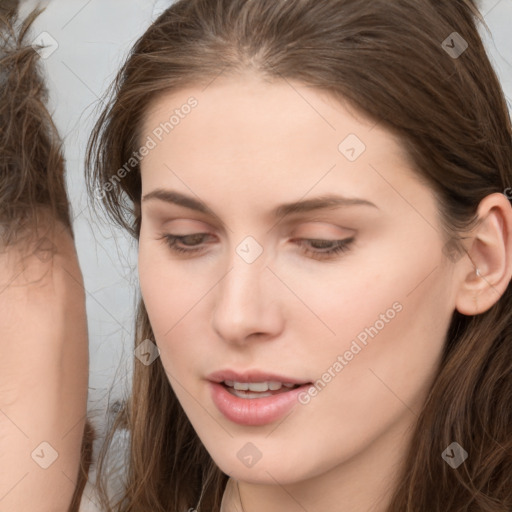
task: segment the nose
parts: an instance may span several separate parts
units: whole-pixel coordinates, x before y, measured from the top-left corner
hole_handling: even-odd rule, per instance
[[[248,263],[236,254],[231,260],[229,270],[217,286],[212,323],[214,330],[221,339],[230,344],[243,345],[250,340],[268,340],[278,336],[283,327],[282,311],[280,309],[278,283],[273,274],[269,271],[263,258],[259,259],[252,263]]]

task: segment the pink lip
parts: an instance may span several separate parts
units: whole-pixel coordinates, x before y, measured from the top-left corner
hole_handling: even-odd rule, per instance
[[[229,420],[240,425],[251,426],[259,426],[271,423],[287,415],[298,402],[298,395],[310,387],[311,383],[283,376],[255,371],[241,373],[228,370],[213,373],[208,376],[211,397],[218,410]],[[225,380],[244,382],[255,382],[272,381],[287,383],[299,384],[299,387],[272,396],[250,399],[240,398],[231,394],[222,383]]]
[[[258,370],[253,370],[242,372],[237,372],[233,370],[227,369],[211,373],[205,378],[208,380],[215,383],[220,383],[226,380],[241,382],[261,382],[272,381],[284,383],[289,383],[302,385],[308,383],[307,381],[281,375],[265,372]]]

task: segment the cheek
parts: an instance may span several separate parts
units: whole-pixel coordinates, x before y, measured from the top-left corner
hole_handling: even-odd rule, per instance
[[[404,362],[419,360],[428,356],[425,364],[437,358],[442,348],[445,333],[454,310],[450,293],[450,275],[444,275],[435,257],[437,240],[432,240],[430,246],[420,240],[415,243],[414,234],[406,232],[403,237],[410,240],[387,240],[370,254],[340,262],[339,269],[326,271],[325,278],[295,279],[295,289],[322,321],[330,327],[331,334],[324,346],[330,359],[348,351],[357,352],[357,356],[347,353],[351,366],[357,365],[356,360],[363,363],[381,360],[389,365],[397,364],[395,369],[403,368],[406,373],[409,367]],[[318,351],[312,355],[325,363],[324,351]],[[354,340],[360,345],[361,351],[354,344]]]
[[[306,324],[296,313],[295,325],[303,321],[300,339],[304,341],[304,350],[300,356],[309,362],[322,375],[330,370],[337,375],[334,379],[343,390],[359,389],[363,394],[357,402],[366,401],[367,406],[372,402],[371,393],[380,388],[392,399],[396,399],[386,385],[396,386],[412,399],[409,390],[416,391],[427,382],[436,368],[453,311],[449,286],[450,276],[443,274],[433,255],[436,248],[434,239],[429,253],[424,244],[394,244],[401,248],[396,255],[392,246],[383,248],[364,261],[352,259],[340,263],[339,268],[310,278],[303,275],[298,280],[291,271],[286,280],[317,317],[303,310],[301,314],[309,319]],[[349,400],[343,392],[332,399]],[[344,361],[332,368],[339,361],[341,355]],[[361,400],[367,394],[367,400]]]
[[[367,436],[375,429],[381,429],[390,424],[403,414],[418,413],[436,371],[443,348],[445,335],[453,312],[445,277],[435,273],[427,280],[423,280],[433,265],[429,263],[423,267],[419,261],[417,265],[403,268],[399,276],[390,272],[374,274],[356,294],[348,294],[338,287],[340,309],[334,307],[324,308],[324,318],[337,334],[323,344],[322,349],[309,352],[309,360],[319,371],[318,395],[311,402],[317,401],[318,406],[325,407],[332,421],[324,423],[325,435],[332,435],[332,422],[337,423],[337,434],[342,438],[346,435]],[[344,281],[348,287],[363,283],[355,276]],[[357,429],[358,424],[366,427]]]
[[[158,245],[160,242],[146,241],[142,239],[139,245],[138,264],[139,283],[142,296],[155,339],[160,351],[162,362],[167,371],[172,375],[183,374],[190,369],[189,361],[200,360],[202,347],[201,343],[204,338],[204,329],[201,337],[199,332],[194,331],[198,314],[205,318],[207,313],[201,309],[204,305],[203,299],[214,281],[211,276],[192,273],[195,277],[191,279],[191,272],[176,271],[176,264],[169,261],[165,249]]]
[[[169,263],[165,261],[165,251],[157,244],[161,242],[147,241],[141,236],[138,257],[138,273],[141,293],[157,344],[164,338],[166,333],[174,327],[183,313],[183,305],[187,300],[188,289],[178,273],[169,274]]]

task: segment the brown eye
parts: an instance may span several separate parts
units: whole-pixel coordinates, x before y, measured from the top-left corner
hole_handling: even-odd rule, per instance
[[[347,251],[350,250],[350,246],[356,238],[352,237],[347,239],[341,240],[308,239],[298,239],[297,241],[299,245],[308,256],[311,256],[316,259],[326,259]]]
[[[204,233],[194,233],[196,234],[184,235],[179,235],[165,234],[160,238],[165,240],[167,244],[173,252],[184,254],[189,253],[195,253],[199,252],[202,248],[197,246],[201,246],[205,238],[209,236],[208,234]],[[182,246],[177,245],[179,242]],[[189,248],[184,248],[183,246],[188,247]]]

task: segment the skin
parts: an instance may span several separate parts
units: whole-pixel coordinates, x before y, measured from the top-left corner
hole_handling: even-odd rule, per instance
[[[73,240],[66,228],[58,222],[47,219],[41,214],[40,228],[34,239],[46,241],[37,247],[48,248],[53,244],[56,251],[51,258],[51,252],[36,250],[34,246],[22,245],[3,247],[0,252],[0,328],[1,357],[0,362],[0,463],[3,472],[0,481],[0,512],[35,510],[43,512],[68,512],[77,478],[81,444],[86,414],[88,362],[87,329],[83,281]]]
[[[466,241],[470,255],[453,262],[444,255],[440,224],[433,192],[418,180],[397,138],[352,108],[317,90],[292,82],[266,82],[253,74],[218,78],[206,88],[192,87],[162,96],[148,110],[142,133],[144,139],[193,95],[199,105],[157,144],[141,162],[142,197],[159,188],[177,191],[207,203],[215,216],[157,199],[143,200],[139,252],[139,275],[142,294],[170,383],[204,445],[223,472],[238,480],[245,512],[303,511],[346,510],[355,511],[384,511],[414,425],[436,371],[453,310],[471,315],[483,312],[495,303],[511,280],[511,206],[503,194],[493,194],[482,201],[479,211],[482,221]],[[397,302],[402,308],[306,406],[298,403],[287,417],[265,426],[240,426],[228,420],[217,409],[209,396],[206,375],[225,368],[266,370],[314,383],[347,351],[358,334],[376,323]],[[375,207],[356,205],[273,218],[267,213],[277,205],[330,193],[359,198],[375,203]],[[356,237],[349,250],[322,261],[304,250],[320,251],[317,246],[297,243],[297,239],[341,240]],[[163,234],[188,235],[207,232],[208,237],[187,241],[201,250],[193,255],[175,254],[163,238]],[[354,162],[349,161],[337,148],[348,134],[356,134],[367,148]],[[236,247],[249,235],[263,248],[263,253],[250,265],[236,253]],[[250,441],[263,456],[255,465],[246,468],[236,453]],[[485,278],[475,277],[476,264]]]

